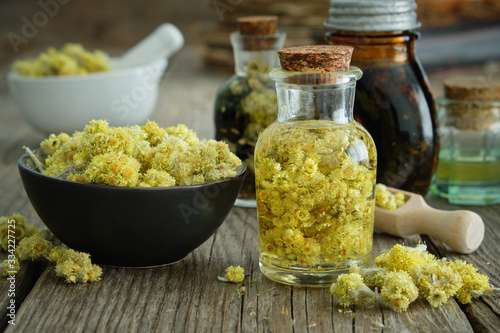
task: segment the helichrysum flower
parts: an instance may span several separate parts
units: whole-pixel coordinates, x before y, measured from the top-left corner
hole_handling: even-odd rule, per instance
[[[18,75],[37,77],[38,76],[57,75],[61,76],[66,75],[81,75],[94,72],[102,72],[111,70],[111,62],[109,58],[104,52],[97,50],[91,52],[84,49],[82,45],[71,43],[66,43],[60,51],[50,47],[36,58],[32,59],[14,61],[13,68]]]
[[[436,258],[431,254],[425,251],[427,245],[421,244],[414,248],[396,244],[393,248],[381,254],[374,259],[374,262],[376,266],[390,270],[403,270],[411,273],[415,269],[433,261]]]
[[[405,202],[405,196],[402,192],[393,193],[388,190],[386,185],[381,184],[377,184],[376,187],[375,193],[376,205],[380,207],[392,210],[402,206]]]
[[[19,244],[16,249],[16,254],[19,259],[24,260],[30,260],[34,261],[45,260],[47,259],[50,253],[55,246],[54,243],[44,238],[41,233],[37,233],[29,237],[23,239]]]
[[[33,235],[36,231],[35,227],[26,223],[26,219],[22,214],[17,213],[10,216],[4,216],[0,217],[0,234],[1,248],[5,251],[7,251],[9,247],[9,239],[11,240],[15,239],[17,245],[24,238]]]
[[[349,273],[357,273],[362,275],[364,282],[368,287],[381,289],[384,283],[384,278],[387,271],[386,269],[374,267],[372,268],[362,268],[357,265],[352,265],[349,269]]]
[[[56,247],[49,253],[49,260],[56,264],[55,269],[57,276],[63,277],[69,283],[75,283],[79,282],[83,283],[90,282],[94,282],[99,280],[102,273],[101,267],[91,263],[90,256],[91,255],[70,249],[60,247]]]
[[[145,174],[141,175],[140,179],[139,187],[168,187],[175,186],[175,179],[167,172],[162,170],[152,169],[148,169]]]
[[[412,302],[416,300],[419,294],[418,290],[410,275],[404,271],[390,271],[385,274],[382,288],[381,289],[381,299],[391,308],[398,313],[406,310],[410,304]]]
[[[12,276],[10,275],[15,275],[19,272],[20,268],[18,258],[13,258],[15,259],[7,259],[1,262],[0,263],[0,274],[5,277]]]
[[[431,306],[437,307],[447,302],[450,297],[455,297],[461,303],[470,303],[472,298],[478,297],[500,290],[489,285],[489,279],[486,275],[480,274],[474,266],[461,260],[451,262],[446,259],[439,259],[426,251],[426,245],[420,244],[414,248],[398,245],[378,256],[373,262],[379,267],[371,268],[361,268],[355,265],[350,267],[350,274],[340,275],[336,283],[332,284],[331,291],[338,298],[341,305],[348,306],[357,302],[353,297],[351,290],[356,290],[368,286],[376,290],[380,289],[381,293],[375,297],[380,303],[398,312],[405,311],[408,307],[419,295],[428,301]]]
[[[122,186],[134,187],[137,185],[139,178],[140,165],[137,160],[130,156],[118,153],[110,152],[93,157],[87,167],[83,175],[85,182],[101,185]]]
[[[99,281],[103,270],[97,265],[91,263],[89,254],[79,252],[59,246],[59,242],[53,234],[46,228],[42,228],[38,230],[33,226],[27,224],[25,217],[19,214],[14,214],[12,217],[0,217],[0,223],[15,219],[17,226],[22,226],[23,230],[23,237],[17,245],[15,252],[16,258],[6,260],[0,264],[0,273],[5,276],[18,271],[20,267],[18,259],[36,261],[47,260],[56,264],[55,271],[57,275],[65,278],[66,282],[70,283],[83,282],[81,283]]]
[[[234,267],[235,266],[230,266],[226,269],[226,273],[225,276],[227,280],[233,283],[239,283],[243,281],[245,276],[244,274],[244,270],[242,267],[238,266]]]
[[[358,304],[360,301],[365,302],[368,300],[375,300],[375,293],[365,285],[363,279],[361,275],[357,273],[350,273],[348,274],[343,274],[339,275],[336,282],[331,285],[330,290],[332,294],[336,297],[340,305],[344,307],[348,307],[352,305]]]
[[[213,140],[199,140],[196,133],[182,124],[164,129],[154,122],[148,122],[144,126],[112,127],[104,120],[92,120],[81,132],[77,131],[70,137],[64,134],[52,135],[41,143],[41,147],[50,155],[45,160],[46,169],[42,172],[49,176],[87,183],[116,186],[135,187],[161,187],[195,185],[222,180],[235,176],[242,161],[231,152],[227,144]]]
[[[461,260],[457,260],[450,264],[455,272],[461,276],[462,282],[460,289],[456,293],[455,295],[459,302],[466,304],[471,302],[472,298],[476,298],[489,293],[492,288],[489,283],[489,277],[485,275],[478,273],[478,270],[473,265]]]
[[[433,307],[437,307],[442,304],[446,303],[449,298],[455,296],[457,292],[462,286],[463,284],[461,276],[456,271],[451,263],[445,260],[437,259],[413,271],[414,278],[419,288],[421,294]]]
[[[49,154],[53,154],[59,149],[60,149],[63,144],[68,141],[69,137],[69,135],[65,133],[60,133],[59,135],[51,134],[50,134],[49,138],[46,139],[41,142],[40,146]]]

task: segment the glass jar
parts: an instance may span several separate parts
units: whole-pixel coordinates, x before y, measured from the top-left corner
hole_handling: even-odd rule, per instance
[[[437,98],[440,145],[437,167],[430,192],[434,195],[445,198],[451,203],[465,205],[484,205],[500,203],[500,79],[488,82],[488,77],[458,77],[444,81],[445,89],[445,96]]]
[[[218,89],[215,102],[215,117],[216,139],[224,141],[229,144],[231,151],[237,155],[246,165],[247,171],[243,185],[235,205],[245,207],[256,207],[255,195],[254,152],[255,145],[259,134],[276,119],[278,110],[276,99],[276,91],[273,83],[269,77],[269,71],[279,63],[276,51],[283,47],[287,35],[283,32],[275,32],[271,34],[242,34],[239,30],[230,35],[231,43],[233,47],[235,66],[235,74]]]
[[[426,76],[415,53],[415,42],[420,35],[413,30],[419,27],[415,12],[416,6],[414,0],[392,1],[375,0],[371,1],[363,1],[353,0],[347,9],[345,1],[331,0],[330,20],[324,24],[330,30],[326,38],[333,45],[349,45],[354,47],[352,63],[363,71],[363,76],[356,85],[356,97],[354,105],[354,113],[356,118],[371,134],[376,144],[379,158],[378,165],[377,182],[393,187],[425,195],[428,191],[437,160],[438,142],[435,105]]]
[[[276,83],[279,111],[278,119],[260,135],[255,150],[255,161],[259,233],[260,269],[266,277],[281,283],[302,286],[328,286],[335,281],[338,274],[346,272],[351,264],[366,265],[371,259],[374,223],[374,190],[376,174],[376,152],[373,140],[368,133],[353,117],[353,106],[356,82],[363,74],[358,68],[352,66],[348,71],[323,73],[292,72],[274,68],[269,75]]]

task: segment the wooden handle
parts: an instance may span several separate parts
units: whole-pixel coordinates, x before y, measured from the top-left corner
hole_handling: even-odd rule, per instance
[[[456,211],[445,211],[432,208],[427,205],[422,198],[422,203],[419,203],[418,209],[403,209],[404,206],[392,211],[376,207],[375,227],[380,230],[393,235],[401,237],[408,237],[415,234],[425,234],[438,239],[450,246],[454,250],[460,253],[466,254],[471,253],[477,249],[481,243],[484,237],[484,223],[479,215],[471,211],[462,210]]]
[[[414,224],[418,229],[418,234],[425,234],[436,238],[444,242],[457,252],[466,254],[474,252],[480,245],[484,237],[484,223],[479,215],[471,211],[462,210],[456,211],[445,211],[434,209],[429,207],[429,209],[415,216]]]

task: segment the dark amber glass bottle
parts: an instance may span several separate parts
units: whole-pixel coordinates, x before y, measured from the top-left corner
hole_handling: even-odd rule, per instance
[[[349,30],[349,23],[343,26],[336,24],[333,18],[325,24],[330,30],[326,37],[329,42],[336,45],[349,45],[354,47],[352,63],[363,71],[363,77],[357,82],[354,109],[354,116],[372,135],[378,151],[378,167],[377,182],[405,190],[425,195],[429,188],[437,160],[438,142],[436,123],[436,109],[426,76],[415,53],[415,42],[420,35],[413,29],[418,26],[414,12],[413,1],[407,1],[405,7],[385,9],[394,16],[396,11],[401,19],[398,24],[386,13],[374,24],[368,22],[366,26],[356,25],[357,31]],[[331,17],[335,14],[334,1],[332,1]],[[366,11],[375,9],[361,8]]]

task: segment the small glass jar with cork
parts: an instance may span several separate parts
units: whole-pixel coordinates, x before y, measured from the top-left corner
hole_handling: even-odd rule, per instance
[[[500,203],[500,76],[485,75],[483,76],[465,76],[446,79],[443,82],[445,95],[436,99],[438,106],[438,116],[440,145],[437,168],[433,180],[431,194],[446,198],[450,203],[457,204],[483,205]]]
[[[374,190],[376,175],[376,152],[374,143],[369,133],[353,119],[353,107],[356,81],[363,75],[360,69],[350,65],[352,47],[319,45],[287,48],[278,51],[281,67],[272,70],[270,76],[276,83],[279,112],[278,119],[260,135],[255,150],[255,170],[259,232],[260,269],[265,276],[275,281],[291,285],[324,287],[331,285],[339,274],[346,272],[353,263],[361,266],[371,261],[374,221]]]
[[[224,141],[229,144],[231,151],[237,155],[246,165],[247,171],[243,185],[235,205],[243,207],[256,207],[255,194],[254,155],[254,148],[259,134],[276,119],[278,111],[274,84],[269,77],[269,71],[279,63],[276,51],[283,47],[286,36],[285,32],[276,31],[277,23],[277,16],[250,16],[238,18],[238,31],[232,33],[230,37],[234,52],[235,74],[218,89],[215,102],[215,119],[216,139]]]

